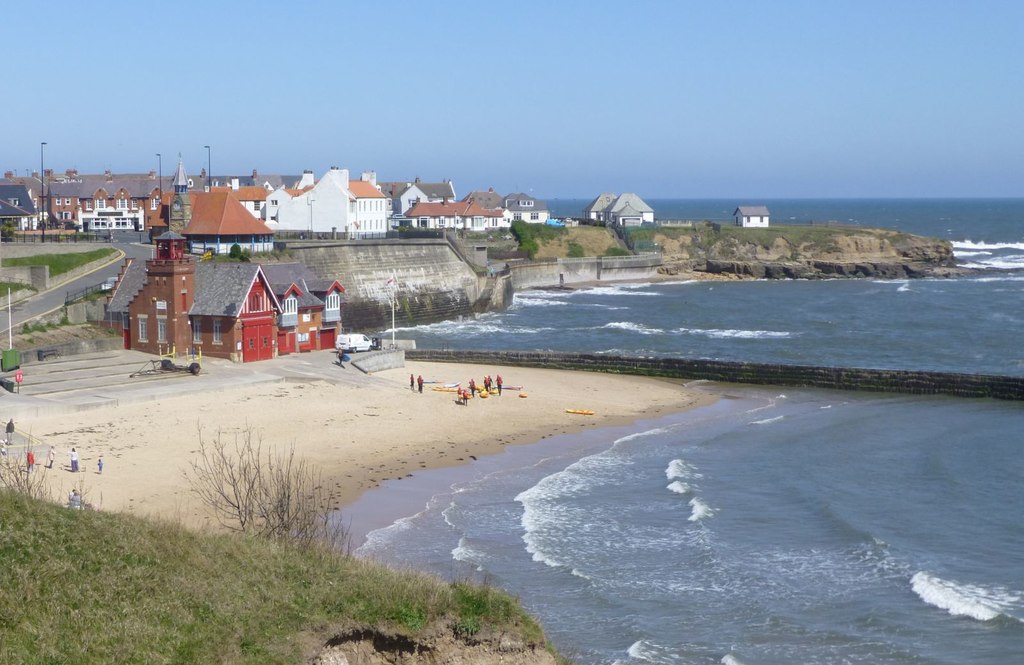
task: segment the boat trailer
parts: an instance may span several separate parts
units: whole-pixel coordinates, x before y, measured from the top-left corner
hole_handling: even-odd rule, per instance
[[[158,360],[151,360],[139,370],[130,374],[130,378],[168,373],[188,373],[194,376],[199,374],[201,370],[201,365],[197,362],[193,362],[187,365],[180,365],[167,358],[163,358]]]

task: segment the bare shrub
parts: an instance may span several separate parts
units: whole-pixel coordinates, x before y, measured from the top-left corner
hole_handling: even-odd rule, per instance
[[[215,439],[208,444],[199,432],[199,456],[190,463],[191,472],[185,472],[192,492],[212,511],[220,524],[227,529],[264,537],[290,539],[303,545],[328,544],[339,549],[346,544],[346,530],[339,520],[333,517],[332,496],[322,482],[322,474],[297,454],[293,443],[283,452],[263,445],[262,438],[249,427],[227,443],[219,430]]]
[[[7,489],[32,498],[49,501],[52,497],[50,486],[46,481],[41,466],[37,464],[35,469],[30,473],[28,469],[26,458],[24,454],[10,454],[0,458],[0,488]]]

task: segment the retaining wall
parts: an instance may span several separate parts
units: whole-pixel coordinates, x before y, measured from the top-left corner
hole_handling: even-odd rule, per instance
[[[405,355],[410,360],[535,367],[594,371],[733,383],[918,394],[1024,400],[1024,377],[874,369],[763,364],[689,359],[613,356],[608,355],[531,352],[450,351],[419,349]]]
[[[318,242],[290,243],[287,248],[294,259],[306,264],[318,275],[324,278],[338,278],[346,290],[346,301],[342,315],[346,330],[369,332],[390,328],[392,312],[388,280],[395,276],[397,285],[396,326],[420,324],[473,316],[473,307],[483,288],[483,280],[461,260],[444,239],[338,240]]]
[[[370,373],[383,370],[404,367],[406,350],[401,349],[386,350],[364,353],[352,357],[350,364],[357,369],[365,373]]]
[[[517,264],[509,264],[514,290],[563,286],[597,281],[616,280],[644,279],[656,274],[657,269],[662,263],[660,255],[611,257],[561,258],[549,261]]]

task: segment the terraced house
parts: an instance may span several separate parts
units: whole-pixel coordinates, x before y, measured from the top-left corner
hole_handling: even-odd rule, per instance
[[[160,204],[160,192],[170,184],[170,178],[165,180],[163,189],[155,170],[145,174],[131,174],[117,175],[108,170],[103,175],[82,175],[72,168],[57,179],[50,181],[47,189],[50,200],[50,212],[54,220],[67,226],[71,225],[84,232],[101,232],[111,230],[125,230],[142,231],[146,230],[147,211],[157,211]]]

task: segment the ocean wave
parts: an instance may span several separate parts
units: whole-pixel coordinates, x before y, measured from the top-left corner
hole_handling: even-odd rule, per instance
[[[926,603],[944,610],[954,616],[963,616],[982,621],[989,621],[1001,616],[1005,616],[1024,623],[1024,618],[1011,614],[1020,604],[1024,598],[1020,592],[1013,592],[999,587],[987,588],[975,585],[960,584],[931,575],[923,571],[919,571],[911,579],[911,588]]]
[[[962,258],[982,256],[990,256],[994,253],[992,251],[982,250],[977,251],[954,251],[954,256],[957,258]]]
[[[952,241],[951,244],[954,250],[960,249],[971,250],[988,250],[1013,249],[1024,250],[1024,243],[1000,243],[974,242],[970,240],[964,240],[962,241]]]
[[[569,292],[569,297],[580,296],[617,296],[621,295],[638,296],[656,296],[660,295],[657,291],[648,291],[656,286],[655,285],[644,283],[629,283],[625,284],[617,284],[613,286],[604,286],[591,288],[581,289],[575,291]]]
[[[682,334],[688,334],[723,339],[729,338],[738,339],[779,339],[791,337],[793,333],[785,331],[748,330],[726,329],[704,329],[678,328],[674,332]]]
[[[518,293],[513,296],[513,300],[508,310],[514,310],[528,307],[563,306],[567,306],[571,303],[564,299],[540,298],[533,295],[523,295]]]
[[[783,415],[770,418],[761,420],[753,421],[748,424],[757,425],[762,425],[769,424],[783,420],[786,417]]]
[[[498,334],[509,335],[528,335],[556,331],[554,327],[542,327],[516,326],[490,320],[494,317],[483,317],[476,319],[445,321],[410,327],[396,327],[397,332],[408,332],[427,333],[442,336],[477,336]]]
[[[980,269],[1013,270],[1024,269],[1024,255],[1009,255],[987,260],[975,261],[962,264],[962,267],[972,269]]]
[[[722,665],[744,665],[742,661],[737,658],[737,657],[730,653],[724,656],[721,660]]]
[[[456,547],[451,550],[451,556],[455,560],[475,565],[478,571],[482,571],[482,561],[485,557],[483,553],[469,546],[464,537],[460,538]]]
[[[694,522],[713,517],[716,511],[704,502],[699,497],[695,497],[690,500],[689,504],[692,508],[690,518],[689,516],[688,521]]]
[[[627,649],[627,653],[631,661],[638,661],[660,665],[664,664],[666,665],[677,662],[675,658],[672,654],[668,652],[668,648],[646,640],[638,640]],[[614,663],[623,663],[618,660]]]
[[[667,489],[673,492],[681,494],[686,494],[692,491],[692,488],[687,483],[677,480],[669,484],[666,488]]]
[[[669,480],[680,479],[687,479],[700,478],[703,476],[698,473],[696,467],[686,461],[679,459],[673,459],[665,470],[666,476]]]
[[[664,334],[665,331],[659,328],[654,328],[630,321],[618,321],[605,324],[600,328],[607,329],[615,329],[626,330],[646,335],[660,334]]]
[[[665,427],[660,427],[649,430],[634,433],[621,437],[613,442],[613,445],[619,444],[646,437],[665,433],[669,431],[669,428]]]

